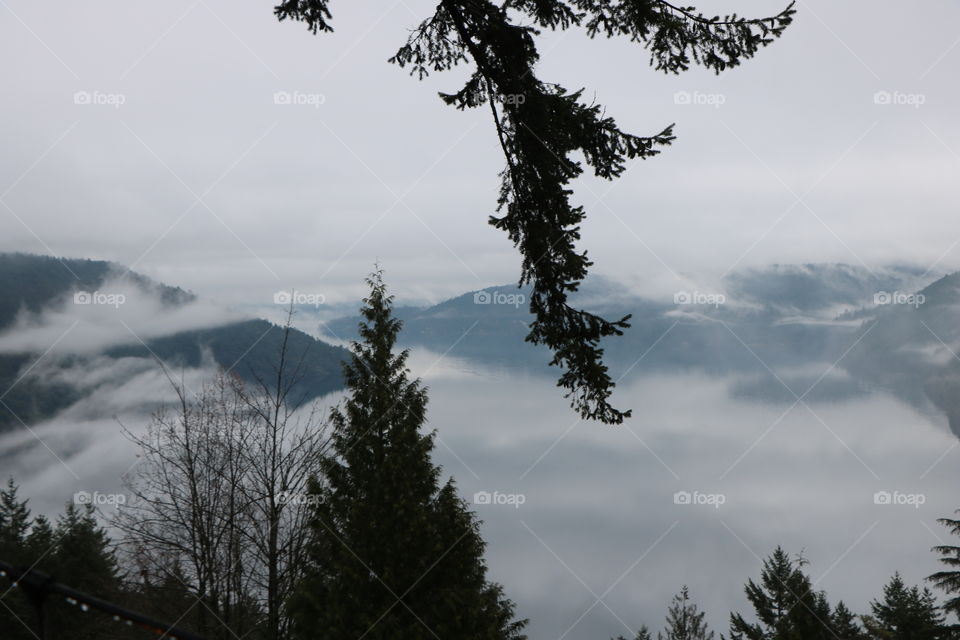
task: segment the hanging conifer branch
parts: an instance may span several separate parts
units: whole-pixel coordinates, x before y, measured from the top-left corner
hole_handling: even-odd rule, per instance
[[[473,63],[474,71],[459,92],[439,95],[446,103],[459,109],[476,108],[488,102],[507,165],[503,172],[496,215],[489,217],[490,224],[506,232],[523,257],[519,285],[531,284],[530,310],[534,317],[526,341],[550,347],[554,354],[550,364],[564,369],[557,383],[583,418],[619,425],[631,413],[611,407],[609,400],[615,385],[603,360],[602,338],[621,335],[631,316],[611,321],[570,305],[568,299],[585,278],[592,263],[576,246],[585,209],[571,204],[569,182],[584,172],[584,165],[573,157],[578,152],[596,176],[611,179],[621,176],[628,160],[651,158],[674,139],[673,124],[648,137],[626,133],[597,105],[582,102],[582,90],[571,92],[560,85],[541,81],[533,71],[539,58],[535,40],[540,28],[564,30],[575,26],[584,28],[589,36],[627,36],[651,52],[650,64],[660,71],[677,74],[696,63],[718,73],[749,58],[782,34],[795,13],[792,3],[773,18],[705,17],[692,7],[682,7],[658,0],[505,0],[500,7],[489,0],[441,0],[434,14],[415,28],[391,61],[419,78],[465,63]],[[304,21],[312,32],[331,30],[328,0],[287,0],[274,9],[278,17]],[[518,25],[511,17],[518,14],[533,20],[533,26]]]

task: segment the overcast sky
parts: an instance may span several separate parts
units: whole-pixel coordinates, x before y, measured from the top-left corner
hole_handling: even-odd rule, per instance
[[[362,293],[361,278],[379,258],[396,290],[409,299],[430,300],[516,279],[520,260],[504,234],[488,226],[502,162],[486,109],[461,113],[440,103],[435,91],[458,88],[459,71],[419,82],[385,61],[435,3],[419,0],[334,4],[336,33],[313,37],[300,24],[276,22],[269,3],[191,0],[164,2],[39,3],[0,1],[0,52],[5,58],[0,185],[1,249],[116,260],[158,279],[225,302],[265,302],[280,287],[316,290],[336,302]],[[634,166],[616,183],[580,180],[576,198],[589,209],[583,243],[597,263],[595,270],[640,285],[695,273],[722,274],[732,267],[777,262],[840,261],[869,266],[903,261],[947,271],[960,265],[955,205],[960,129],[957,119],[960,6],[946,1],[928,3],[923,11],[906,11],[902,2],[834,3],[819,0],[799,3],[797,19],[781,40],[741,67],[718,77],[696,70],[677,77],[655,73],[641,47],[622,41],[591,41],[578,32],[544,36],[539,76],[574,89],[584,87],[628,130],[648,135],[675,121],[678,140],[659,157]],[[739,1],[709,7],[747,15],[774,12],[779,3]],[[308,104],[274,104],[281,90]],[[890,104],[876,104],[877,91],[891,92]],[[691,104],[677,104],[676,92],[688,92]]]
[[[57,2],[0,1],[1,86],[0,250],[115,260],[165,283],[185,287],[216,303],[267,304],[278,289],[314,290],[331,302],[350,302],[364,293],[363,277],[379,259],[401,301],[429,301],[517,279],[520,260],[505,234],[490,227],[502,161],[487,110],[456,112],[435,96],[460,87],[462,69],[419,82],[386,61],[437,0],[333,1],[336,33],[313,36],[300,24],[276,23],[270,3],[205,0]],[[525,510],[486,509],[491,568],[534,622],[532,638],[603,638],[645,622],[657,626],[669,595],[687,579],[719,628],[730,609],[745,607],[739,587],[777,542],[810,552],[814,577],[861,612],[896,566],[875,559],[889,555],[914,582],[933,569],[931,521],[954,506],[956,468],[944,462],[957,443],[942,424],[884,397],[819,408],[814,420],[728,399],[729,381],[688,377],[624,382],[625,405],[645,408],[634,432],[577,424],[552,384],[461,374],[455,368],[433,378],[431,423],[442,429],[438,456],[468,498],[475,491],[522,492],[530,498]],[[622,41],[591,41],[576,32],[543,36],[539,76],[596,97],[627,131],[650,135],[675,121],[678,140],[660,156],[633,166],[614,184],[585,178],[576,184],[576,200],[588,209],[582,242],[601,272],[641,291],[672,292],[674,283],[770,263],[845,262],[870,269],[901,262],[942,273],[960,268],[960,231],[956,208],[960,145],[960,86],[960,5],[942,0],[925,3],[922,13],[895,1],[842,2],[800,1],[794,26],[757,58],[719,77],[697,70],[675,77],[654,73],[641,46]],[[41,449],[33,432],[4,435],[3,448],[22,451],[14,469],[42,510],[59,504],[75,481],[108,489],[129,462],[116,424],[91,409],[104,406],[119,413],[161,393],[165,380],[130,363],[99,363],[60,375],[117,381],[36,430],[54,449]],[[897,490],[929,492],[930,503],[917,512],[874,509],[873,492]],[[673,492],[718,490],[731,496],[725,510],[676,510]],[[43,345],[74,317],[53,312],[46,326],[24,330],[0,345]],[[779,3],[731,0],[703,10],[765,16],[783,7]],[[160,323],[146,303],[123,313],[147,334],[182,324]],[[183,324],[207,322],[213,313],[202,303],[172,318]],[[97,325],[75,336],[91,349],[115,337]],[[638,572],[622,570],[637,558],[682,520]],[[79,452],[64,465],[40,466],[53,450]],[[727,478],[719,472],[742,454],[746,462]],[[613,582],[602,607],[594,601]]]

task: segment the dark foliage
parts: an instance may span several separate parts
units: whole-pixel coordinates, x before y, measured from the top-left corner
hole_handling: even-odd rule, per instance
[[[940,555],[940,560],[948,568],[930,575],[928,579],[938,588],[944,591],[950,597],[944,604],[944,610],[960,616],[960,546],[952,545],[938,545],[933,548],[934,552]],[[940,518],[937,522],[948,528],[953,535],[960,535],[960,519]]]
[[[815,592],[809,577],[801,570],[805,562],[802,558],[795,561],[780,546],[764,561],[759,584],[750,579],[745,587],[745,593],[754,609],[756,622],[749,622],[739,613],[730,614],[730,640],[816,640],[835,639],[836,635],[833,630],[830,607],[824,592]]]
[[[53,525],[43,516],[32,517],[27,501],[18,499],[18,487],[11,479],[0,495],[0,559],[19,567],[32,567],[49,574],[57,581],[108,600],[117,600],[122,588],[120,572],[107,532],[97,523],[92,506],[77,506],[71,503]],[[85,612],[59,598],[49,598],[44,605],[44,624],[47,638],[70,638],[78,640],[104,640],[130,637],[125,628],[110,622],[100,615]],[[35,609],[22,591],[0,582],[0,636],[7,640],[35,640],[38,620]]]
[[[948,631],[944,625],[944,618],[937,605],[933,594],[927,589],[921,589],[917,586],[907,587],[897,572],[883,589],[883,599],[871,602],[872,616],[865,618],[866,626],[871,636],[885,640],[929,640],[948,637]]]
[[[407,351],[393,352],[400,323],[391,313],[392,303],[378,274],[374,275],[362,313],[361,342],[353,344],[353,358],[343,367],[349,394],[344,406],[331,412],[334,452],[325,469],[325,485],[315,480],[312,491],[316,508],[310,527],[313,541],[308,551],[309,568],[291,608],[297,637],[314,640],[366,637],[370,640],[444,638],[490,640],[522,639],[523,622],[513,620],[513,603],[504,597],[500,586],[487,581],[478,521],[458,495],[452,480],[440,485],[440,469],[431,462],[435,434],[420,432],[426,417],[427,392],[417,380],[408,380]]]
[[[541,29],[583,28],[590,36],[627,37],[647,48],[654,69],[676,74],[696,63],[718,73],[749,58],[782,34],[794,17],[793,3],[772,18],[711,17],[659,0],[506,0],[499,6],[488,0],[441,0],[432,16],[420,24],[390,61],[421,77],[468,62],[473,66],[469,79],[459,91],[439,97],[459,109],[489,106],[506,163],[498,203],[498,215],[490,217],[490,224],[506,232],[523,257],[520,284],[531,284],[530,311],[534,315],[526,341],[547,346],[554,352],[551,363],[564,369],[558,382],[582,417],[617,424],[631,414],[612,407],[608,401],[615,384],[603,362],[602,339],[623,334],[630,315],[612,321],[571,305],[568,299],[584,279],[592,262],[576,246],[586,211],[570,202],[570,182],[585,171],[584,161],[595,175],[608,179],[620,177],[630,160],[650,158],[673,140],[673,124],[648,137],[623,132],[600,105],[582,100],[583,89],[575,91],[539,79],[534,70],[539,57],[535,39]],[[303,21],[312,32],[331,30],[328,0],[287,0],[274,8],[278,18]]]

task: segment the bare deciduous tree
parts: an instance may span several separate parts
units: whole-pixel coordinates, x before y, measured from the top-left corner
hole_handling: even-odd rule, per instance
[[[187,619],[209,638],[259,637],[282,640],[288,637],[288,624],[283,607],[299,575],[308,507],[307,479],[319,475],[329,436],[315,404],[292,397],[304,356],[291,365],[287,347],[292,318],[288,316],[276,363],[270,381],[257,376],[256,383],[248,386],[238,377],[224,370],[192,396],[183,383],[170,379],[178,401],[175,409],[159,410],[142,436],[125,429],[125,434],[141,451],[141,461],[124,479],[132,499],[112,520],[122,534],[127,555],[149,585],[181,583],[196,609]]]

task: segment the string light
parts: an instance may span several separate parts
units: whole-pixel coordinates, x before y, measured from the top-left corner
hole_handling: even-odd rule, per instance
[[[128,626],[136,625],[154,632],[170,640],[203,640],[200,636],[181,630],[162,622],[123,608],[115,604],[79,591],[67,585],[56,582],[53,577],[31,568],[22,568],[0,561],[0,576],[10,580],[12,587],[21,587],[35,601],[41,620],[43,616],[42,607],[47,597],[52,594],[63,596],[65,602],[73,606],[78,606],[82,612],[89,612],[93,609],[110,616],[114,622],[122,622]]]

